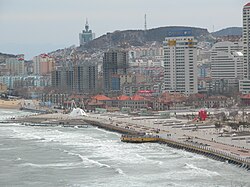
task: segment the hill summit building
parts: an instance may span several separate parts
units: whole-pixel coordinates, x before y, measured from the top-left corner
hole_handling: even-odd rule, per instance
[[[86,43],[94,39],[95,39],[95,33],[92,33],[92,30],[89,30],[89,27],[88,20],[86,20],[85,28],[86,29],[81,32],[83,33],[79,33],[79,40],[80,46],[82,46]]]

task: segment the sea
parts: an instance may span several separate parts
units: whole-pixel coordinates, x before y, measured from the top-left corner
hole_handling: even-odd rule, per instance
[[[240,167],[223,162],[218,161],[199,155],[181,150],[168,147],[167,145],[154,143],[136,144],[124,143],[120,141],[120,134],[97,128],[90,125],[86,128],[54,127],[42,127],[26,126],[16,123],[0,123],[0,186],[23,187],[96,187],[169,187],[250,187],[250,172]],[[16,110],[6,110],[0,109],[0,122],[8,118],[32,114]]]

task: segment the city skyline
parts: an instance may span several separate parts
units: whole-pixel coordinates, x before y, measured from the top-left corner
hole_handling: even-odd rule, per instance
[[[38,1],[24,0],[20,1],[14,0],[4,0],[0,2],[0,24],[2,25],[0,39],[0,52],[17,54],[24,53],[26,59],[30,59],[34,56],[44,52],[49,52],[56,49],[68,47],[72,45],[79,45],[78,39],[78,35],[84,28],[86,18],[88,18],[90,27],[98,37],[108,32],[112,32],[116,30],[144,29],[144,14],[147,14],[147,29],[165,26],[179,25],[182,26],[190,26],[206,28],[212,33],[213,27],[215,31],[228,27],[235,26],[242,26],[242,9],[243,5],[250,1],[246,0],[236,0],[204,1],[192,0],[188,1],[179,0],[172,2],[166,2],[162,0],[150,1],[144,1],[140,0],[134,1],[131,0],[118,2],[113,0],[103,1],[94,0],[90,2],[77,0],[73,2],[67,0],[57,1],[59,0],[50,1],[46,0],[42,1]]]

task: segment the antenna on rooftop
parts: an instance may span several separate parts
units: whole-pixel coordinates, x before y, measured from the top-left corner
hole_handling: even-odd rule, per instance
[[[147,28],[147,24],[146,13],[144,16],[144,29],[146,32]]]

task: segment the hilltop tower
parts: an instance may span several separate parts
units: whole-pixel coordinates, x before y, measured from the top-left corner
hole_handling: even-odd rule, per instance
[[[86,19],[85,28],[85,30],[81,31],[83,32],[79,34],[79,40],[80,46],[82,46],[86,43],[94,39],[95,39],[95,33],[92,33],[92,30],[89,30],[89,26],[88,19]]]
[[[146,32],[147,28],[147,24],[146,13],[144,16],[144,29]]]

